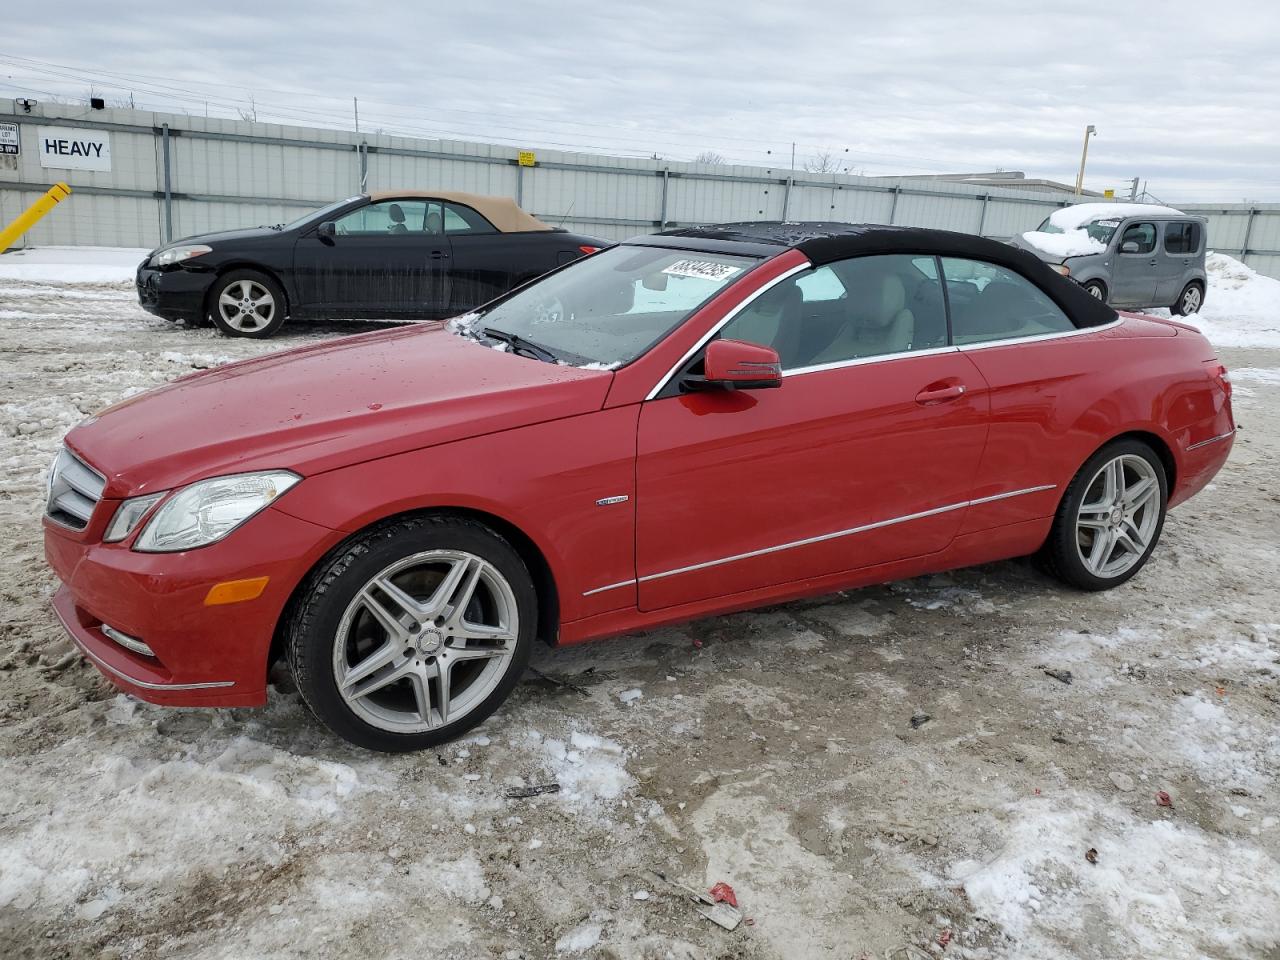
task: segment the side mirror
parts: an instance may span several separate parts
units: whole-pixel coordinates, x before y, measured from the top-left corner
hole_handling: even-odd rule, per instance
[[[706,387],[734,390],[749,389],[776,388],[782,386],[782,375],[779,355],[774,349],[757,344],[731,339],[716,339],[707,346],[704,361],[704,379]]]
[[[323,241],[333,242],[336,235],[336,229],[334,221],[325,221],[320,223],[317,229],[317,236]]]
[[[1138,253],[1140,248],[1138,243],[1135,241],[1127,241],[1122,244],[1120,249],[1121,253]]]

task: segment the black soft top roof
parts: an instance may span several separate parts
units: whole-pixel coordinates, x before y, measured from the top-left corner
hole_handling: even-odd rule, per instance
[[[1117,320],[1116,311],[1091,296],[1075,282],[1063,277],[1030,252],[1001,242],[964,233],[913,227],[831,222],[770,222],[729,223],[686,227],[628,240],[632,244],[673,247],[760,257],[776,256],[785,249],[796,249],[817,266],[834,261],[873,254],[919,254],[980,260],[1003,266],[1025,277],[1049,295],[1077,327],[1097,326]]]

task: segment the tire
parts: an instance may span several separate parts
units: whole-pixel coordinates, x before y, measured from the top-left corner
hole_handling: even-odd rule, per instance
[[[1101,281],[1095,280],[1091,280],[1083,285],[1086,292],[1095,299],[1105,302],[1107,297],[1107,291],[1105,286]]]
[[[1172,314],[1179,316],[1188,316],[1199,312],[1204,303],[1204,287],[1197,281],[1192,281],[1186,285],[1175,303],[1169,308]]]
[[[286,312],[286,301],[283,289],[273,278],[259,271],[243,269],[231,271],[219,278],[211,289],[208,301],[208,314],[213,323],[223,335],[260,339],[274,335],[284,323]]]
[[[1047,571],[1067,584],[1088,592],[1114,588],[1134,576],[1146,563],[1159,540],[1165,518],[1168,494],[1166,472],[1160,459],[1149,445],[1134,438],[1123,438],[1107,444],[1088,459],[1066,489],[1040,557]],[[1114,487],[1137,505],[1120,507],[1118,514],[1111,494]],[[1106,476],[1119,463],[1121,483]],[[1105,539],[1099,543],[1097,537],[1111,537],[1110,548]],[[1151,481],[1150,486],[1138,487],[1143,480]]]
[[[528,665],[537,627],[538,600],[532,578],[520,556],[508,542],[483,524],[455,516],[418,516],[387,522],[358,535],[319,567],[307,581],[286,630],[286,654],[299,691],[313,714],[335,734],[361,747],[390,753],[420,750],[455,738],[489,717],[507,697]]]

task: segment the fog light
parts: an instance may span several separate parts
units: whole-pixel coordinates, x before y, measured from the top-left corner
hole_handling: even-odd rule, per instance
[[[142,641],[126,634],[108,625],[104,624],[99,628],[105,636],[123,647],[141,655],[154,658],[154,654],[150,647]]]

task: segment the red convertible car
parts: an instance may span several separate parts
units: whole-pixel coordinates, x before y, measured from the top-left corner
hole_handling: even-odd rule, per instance
[[[558,645],[960,566],[1034,554],[1065,583],[1090,591],[1117,586],[1137,573],[1156,546],[1167,510],[1199,491],[1226,461],[1235,433],[1227,372],[1199,332],[1175,322],[1117,313],[1024,251],[979,238],[929,230],[840,224],[730,224],[642,237],[584,258],[450,322],[358,335],[203,371],[108,409],[71,430],[51,471],[45,527],[46,556],[62,582],[54,609],[87,656],[123,691],[163,705],[251,706],[264,703],[270,664],[287,658],[306,704],[339,736],[386,751],[418,749],[458,735],[493,712],[519,679],[537,639]]]

